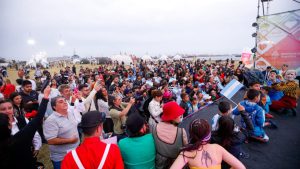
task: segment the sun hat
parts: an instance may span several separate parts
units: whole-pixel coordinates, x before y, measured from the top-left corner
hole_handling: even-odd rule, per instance
[[[175,119],[183,114],[184,114],[185,110],[181,107],[174,101],[173,101],[166,103],[163,107],[163,115],[161,117],[162,121],[170,121]]]

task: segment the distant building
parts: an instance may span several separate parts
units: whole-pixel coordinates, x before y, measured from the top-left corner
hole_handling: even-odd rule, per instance
[[[72,56],[71,57],[72,62],[73,60],[78,59],[80,60],[80,56],[79,56],[75,54]]]

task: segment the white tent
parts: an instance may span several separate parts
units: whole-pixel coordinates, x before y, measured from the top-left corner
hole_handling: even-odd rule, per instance
[[[10,64],[8,63],[0,63],[0,66],[2,66],[6,67]]]
[[[29,60],[30,61],[27,61],[26,65],[33,66],[31,67],[36,67],[37,65],[38,64],[39,64],[46,68],[46,66],[47,68],[49,64],[47,60],[47,56],[46,52],[40,52],[37,54],[32,56]]]
[[[79,64],[80,63],[80,59],[73,59],[72,63],[75,64]]]
[[[178,55],[175,55],[173,58],[173,60],[178,60],[182,59],[182,56]]]
[[[168,58],[168,56],[167,55],[163,55],[158,59],[161,60],[167,60]]]
[[[115,55],[111,56],[112,61],[118,61],[120,65],[123,61],[125,65],[131,65],[129,64],[134,62],[133,61],[131,57],[127,55]]]
[[[145,55],[141,57],[141,59],[146,60],[152,60],[151,56],[147,55]]]

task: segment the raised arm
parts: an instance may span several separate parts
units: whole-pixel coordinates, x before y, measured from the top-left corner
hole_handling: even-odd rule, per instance
[[[127,115],[128,112],[133,104],[134,104],[135,100],[134,98],[131,98],[127,106],[124,110],[120,112],[119,116],[121,117]]]
[[[237,109],[241,115],[242,119],[243,119],[246,125],[246,127],[248,130],[252,130],[254,129],[251,119],[249,117],[248,112],[246,112],[244,107],[239,103]]]
[[[84,102],[85,110],[85,111],[81,113],[86,113],[89,109],[91,105],[92,101],[94,101],[94,97],[96,94],[101,88],[101,87],[100,83],[96,82],[93,89],[90,93],[88,97],[86,98]]]
[[[50,90],[50,86],[49,86],[45,89],[44,94],[44,98],[43,98],[41,103],[39,107],[37,116],[24,127],[23,130],[21,130],[16,134],[12,137],[16,138],[16,142],[17,141],[21,143],[25,141],[32,140],[34,136],[34,135],[38,128],[42,123],[42,121],[46,111],[48,102],[49,101],[48,97],[49,99]]]

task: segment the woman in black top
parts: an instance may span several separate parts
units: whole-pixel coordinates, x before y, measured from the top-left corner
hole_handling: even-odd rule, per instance
[[[16,168],[24,168],[29,169],[36,168],[35,163],[33,157],[31,153],[31,146],[33,137],[39,126],[41,126],[44,115],[46,111],[48,101],[48,97],[50,93],[50,87],[47,87],[44,92],[44,97],[39,107],[38,114],[35,118],[31,121],[21,130],[15,134],[16,135],[11,136],[11,129],[12,125],[9,119],[8,115],[0,113],[0,168],[4,169],[9,168],[13,169]]]
[[[25,116],[22,105],[21,102],[22,104],[22,99],[21,95],[17,92],[13,92],[10,96],[10,99],[13,105],[14,111],[14,116],[16,117],[23,116],[23,117]]]
[[[244,78],[242,70],[238,68],[238,70],[237,68],[234,74],[238,79],[239,82],[243,83]]]
[[[242,152],[241,147],[246,138],[244,134],[242,132],[238,131],[234,131],[235,125],[234,121],[231,117],[227,116],[223,116],[219,118],[218,123],[219,126],[217,131],[213,132],[211,141],[212,143],[216,143],[222,146],[223,147],[234,156],[239,159],[243,156],[248,156],[248,155]],[[222,168],[230,168],[230,166],[224,162],[222,162]]]

